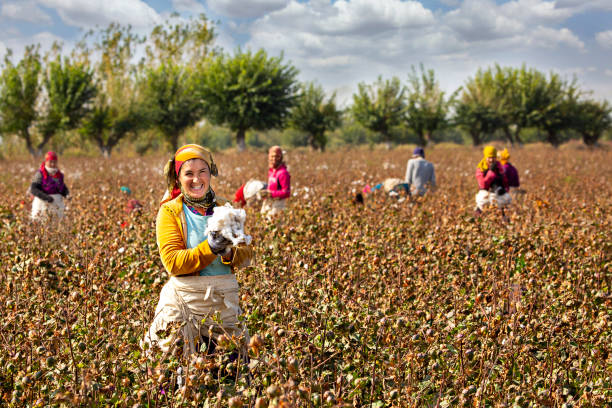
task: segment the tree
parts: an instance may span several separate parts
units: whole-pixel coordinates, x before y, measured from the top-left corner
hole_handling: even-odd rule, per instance
[[[215,54],[216,50],[212,49],[212,45],[216,35],[213,28],[204,14],[200,14],[197,19],[182,20],[178,14],[174,13],[165,22],[154,27],[149,37],[150,43],[146,48],[146,52],[149,63],[157,66],[171,62],[177,65],[184,65],[194,68],[205,62],[207,57],[211,54]]]
[[[490,69],[485,71],[479,70],[474,78],[470,78],[462,88],[462,92],[460,97],[455,106],[456,113],[454,122],[466,130],[470,135],[474,146],[480,145],[485,139],[489,135],[502,125],[502,121],[498,113],[500,101],[496,93],[495,85],[492,73]]]
[[[170,62],[155,68],[147,68],[145,76],[145,85],[144,98],[148,105],[147,112],[151,122],[161,133],[169,144],[172,150],[176,151],[178,147],[178,138],[187,128],[193,125],[201,119],[203,114],[203,105],[195,86],[195,75],[191,69]]]
[[[43,111],[38,124],[42,139],[37,148],[37,154],[41,154],[43,148],[50,139],[58,132],[77,128],[90,109],[89,103],[97,95],[97,88],[93,80],[93,72],[85,63],[71,60],[67,57],[57,56],[53,61],[49,63],[43,81],[46,94]]]
[[[263,49],[255,53],[250,51],[244,52],[239,49],[233,57],[223,54],[214,59],[200,75],[198,88],[205,107],[206,115],[214,124],[228,126],[236,135],[237,146],[240,151],[245,150],[245,134],[248,129],[265,130],[283,126],[296,100],[297,85],[296,78],[298,71],[292,65],[283,63],[283,57],[269,57]]]
[[[455,92],[450,98],[445,99],[444,93],[440,88],[439,84],[432,69],[426,71],[421,64],[420,69],[421,73],[418,75],[413,65],[412,71],[409,75],[406,114],[406,120],[408,127],[414,131],[419,139],[419,144],[423,146],[427,145],[432,139],[432,135],[434,131],[439,130],[447,126],[447,116],[451,105],[457,92]]]
[[[590,147],[594,146],[605,131],[612,128],[612,108],[607,101],[600,102],[592,100],[584,100],[577,103],[576,120],[572,127],[582,135],[583,142]]]
[[[95,49],[101,56],[95,68],[95,73],[101,88],[89,115],[84,118],[80,133],[86,138],[95,142],[104,157],[109,158],[114,147],[129,134],[145,127],[147,123],[137,81],[138,67],[131,62],[135,55],[135,48],[143,40],[132,33],[130,27],[125,27],[112,23],[106,29],[99,31],[99,37],[94,45]],[[89,56],[89,50],[85,50],[84,54]]]
[[[337,109],[335,102],[335,92],[326,102],[323,88],[312,83],[301,85],[301,91],[296,105],[292,110],[289,122],[292,127],[308,134],[308,143],[312,148],[317,149],[324,150],[327,143],[325,131],[332,131],[341,125],[341,111]]]
[[[151,46],[147,47],[148,67],[145,71],[144,82],[144,99],[147,103],[147,109],[151,124],[157,128],[168,142],[173,150],[178,149],[178,138],[187,128],[193,125],[203,117],[203,102],[196,88],[196,79],[203,68],[214,37],[214,32],[203,14],[199,19],[175,23],[169,20],[163,25],[159,25],[154,28],[150,37]]]
[[[27,148],[31,155],[35,156],[42,146],[35,147],[33,138],[30,132],[32,126],[38,118],[37,109],[37,103],[41,88],[40,80],[41,60],[38,47],[30,46],[26,48],[24,56],[17,65],[13,65],[10,60],[10,52],[5,59],[5,66],[0,77],[0,131],[9,134],[15,134],[24,140]]]
[[[404,93],[405,91],[398,78],[394,77],[390,80],[383,80],[380,76],[371,86],[364,83],[358,83],[358,93],[353,95],[353,105],[351,109],[353,115],[356,121],[366,128],[370,130],[381,134],[388,148],[390,148],[392,140],[392,134],[391,129],[401,124],[406,107],[404,100]]]
[[[546,140],[556,148],[564,141],[562,137],[562,131],[570,129],[575,120],[577,111],[577,103],[580,93],[574,81],[570,83],[561,79],[558,74],[551,73],[548,79],[544,78],[544,75],[540,74],[539,84],[533,98],[534,103],[529,112],[529,124],[545,131]]]

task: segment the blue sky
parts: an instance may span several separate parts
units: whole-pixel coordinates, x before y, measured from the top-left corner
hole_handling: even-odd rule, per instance
[[[330,92],[336,90],[340,103],[348,103],[359,82],[372,82],[380,75],[386,78],[396,76],[405,81],[411,66],[423,63],[426,68],[433,68],[445,91],[452,92],[479,68],[496,64],[518,66],[522,64],[547,72],[552,70],[570,79],[575,75],[584,90],[592,90],[595,98],[612,100],[612,0],[411,0],[133,0],[0,0],[0,57],[10,48],[18,59],[27,44],[38,43],[46,50],[56,40],[62,41],[68,50],[86,31],[96,27],[104,27],[113,21],[130,25],[143,34],[174,11],[185,17],[205,13],[210,20],[218,22],[216,44],[229,53],[239,46],[255,49],[264,48],[273,56],[281,53],[299,69],[301,81],[318,81]]]

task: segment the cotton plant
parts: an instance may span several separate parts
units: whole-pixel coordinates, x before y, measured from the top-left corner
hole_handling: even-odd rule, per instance
[[[221,234],[222,236],[231,241],[234,246],[243,243],[249,245],[252,239],[251,235],[246,235],[244,231],[244,225],[246,218],[246,210],[233,208],[230,204],[225,204],[227,205],[215,207],[213,210],[213,214],[208,222],[206,233],[207,234],[214,232]]]

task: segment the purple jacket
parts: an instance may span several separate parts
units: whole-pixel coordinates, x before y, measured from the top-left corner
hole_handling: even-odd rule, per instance
[[[508,182],[509,187],[519,187],[519,184],[520,185],[518,172],[516,168],[508,162],[508,163],[504,164],[503,166]]]
[[[283,163],[276,168],[270,168],[268,174],[268,187],[267,187],[270,192],[270,197],[277,199],[285,199],[290,197],[290,175],[284,163]]]
[[[56,177],[49,175],[40,168],[35,174],[30,187],[30,193],[35,196],[43,200],[48,201],[52,201],[51,194],[60,194],[65,197],[69,193],[68,189],[64,183],[63,175],[60,171],[58,176]]]

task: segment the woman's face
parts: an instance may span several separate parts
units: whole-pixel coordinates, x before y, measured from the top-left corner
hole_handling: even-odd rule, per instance
[[[57,168],[57,160],[55,159],[50,159],[45,162],[45,165],[49,168],[54,169],[52,168]]]
[[[210,170],[206,162],[200,159],[191,159],[182,164],[178,179],[184,193],[185,193],[190,197],[198,199],[204,197],[208,190],[210,185]]]
[[[492,167],[497,161],[498,160],[494,157],[487,157],[487,161],[488,167]]]
[[[281,150],[277,148],[270,148],[268,156],[268,160],[269,168],[277,168],[280,164],[282,161],[282,150]]]

